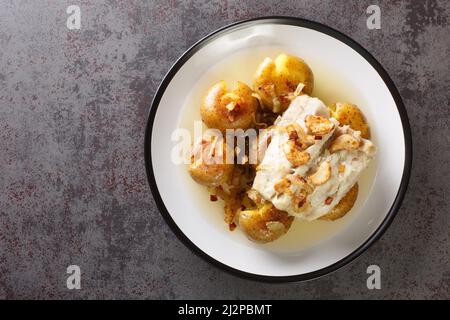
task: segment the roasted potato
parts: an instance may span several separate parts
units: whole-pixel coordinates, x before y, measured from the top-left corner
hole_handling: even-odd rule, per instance
[[[340,201],[330,212],[323,216],[318,219],[323,220],[333,221],[343,217],[347,213],[349,212],[354,205],[356,201],[358,193],[358,184],[356,183],[347,193]]]
[[[301,59],[297,57],[289,55],[283,53],[277,56],[274,60],[267,58],[262,62],[257,71],[254,80],[254,91],[259,95],[263,107],[274,112],[279,113],[285,111],[289,105],[291,101],[289,97],[295,92],[301,82],[304,86],[302,92],[309,95],[312,94],[314,83],[313,73],[307,64]]]
[[[223,80],[211,87],[204,98],[200,109],[202,121],[210,128],[215,128],[225,132],[226,129],[245,129],[254,126],[255,116],[259,103],[257,99],[252,96],[253,92],[246,84],[238,81],[234,89],[230,91],[224,81]]]
[[[341,125],[349,125],[351,129],[356,130],[361,132],[361,137],[366,139],[370,138],[370,132],[369,127],[365,118],[361,111],[356,105],[348,103],[340,103],[338,102],[328,107],[332,116],[338,120]]]
[[[239,213],[239,226],[250,239],[260,243],[265,243],[273,241],[285,234],[289,229],[293,221],[294,217],[288,215],[286,212],[278,210],[270,203],[266,203],[260,207],[252,210],[244,210]]]
[[[217,187],[230,184],[233,176],[234,164],[228,164],[226,161],[226,152],[233,153],[233,150],[223,141],[218,141],[213,137],[204,137],[201,142],[193,148],[193,154],[191,159],[191,163],[189,167],[189,172],[192,178],[198,183],[210,187]]]

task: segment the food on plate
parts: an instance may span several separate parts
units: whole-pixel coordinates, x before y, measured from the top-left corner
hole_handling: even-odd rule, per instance
[[[198,183],[210,187],[216,187],[230,185],[234,169],[234,164],[230,164],[226,163],[226,152],[233,152],[223,139],[219,142],[216,136],[205,136],[194,146],[189,168],[189,172],[192,178]]]
[[[339,202],[337,205],[332,208],[330,212],[320,217],[319,219],[324,220],[328,220],[333,221],[343,217],[347,212],[349,212],[355,203],[357,198],[358,192],[358,183],[355,183],[353,186]]]
[[[258,167],[252,188],[258,192],[265,200],[271,202],[275,207],[301,219],[314,220],[328,213],[345,195],[357,181],[360,174],[367,166],[374,154],[375,150],[373,143],[360,137],[360,132],[352,129],[348,126],[340,126],[337,120],[329,116],[328,108],[318,99],[302,95],[292,101],[288,109],[275,123],[278,129],[272,137],[271,143],[265,152],[264,159]],[[296,132],[303,132],[292,135],[285,129],[293,126],[297,127]],[[283,181],[287,181],[285,189],[278,187]]]
[[[369,127],[363,114],[359,108],[355,105],[350,103],[338,103],[340,102],[332,104],[329,108],[331,113],[331,116],[338,120],[341,125],[349,125],[353,129],[361,132],[361,137],[369,140],[370,136]]]
[[[246,129],[253,126],[255,121],[256,112],[259,104],[257,99],[253,95],[253,91],[245,84],[238,81],[232,90],[229,89],[224,81],[221,81],[211,87],[205,96],[201,105],[200,111],[203,122],[210,128],[215,128],[224,132],[227,129]]]
[[[254,80],[254,89],[259,97],[263,107],[276,113],[284,112],[289,105],[292,97],[297,90],[309,95],[313,92],[314,80],[313,74],[309,66],[300,58],[282,53],[273,60],[271,58],[267,58],[262,62],[257,71]]]
[[[270,242],[275,240],[286,233],[289,229],[294,218],[295,217],[290,216],[285,212],[278,210],[270,203],[267,203],[257,208],[248,210],[240,211],[238,219],[239,219],[239,226],[252,240],[263,243]]]
[[[311,69],[301,58],[282,53],[274,59],[266,58],[258,68],[254,82],[254,92],[242,82],[237,82],[233,90],[229,90],[223,80],[210,88],[200,106],[202,121],[210,128],[222,133],[227,129],[247,129],[256,131],[255,143],[251,144],[248,140],[244,150],[234,146],[236,138],[230,140],[206,135],[194,146],[189,171],[194,180],[208,188],[211,202],[221,199],[224,204],[224,219],[231,231],[238,226],[250,239],[259,243],[272,242],[287,233],[295,219],[306,221],[320,220],[330,223],[345,216],[355,204],[358,196],[358,178],[376,155],[376,147],[370,139],[370,130],[364,114],[355,104],[337,102],[328,107],[317,97],[312,96],[314,79]],[[240,163],[236,160],[243,155],[248,160]],[[252,152],[256,153],[255,162],[250,161]]]

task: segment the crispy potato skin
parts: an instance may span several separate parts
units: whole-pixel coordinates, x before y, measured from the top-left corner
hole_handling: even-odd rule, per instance
[[[286,233],[289,229],[293,221],[294,217],[288,215],[286,212],[277,210],[272,204],[268,203],[260,207],[253,210],[245,210],[240,212],[239,217],[239,226],[250,239],[256,242],[263,243],[271,242],[277,239]]]
[[[343,217],[344,216],[349,212],[354,205],[355,202],[357,198],[358,192],[358,184],[356,183],[347,193],[335,207],[327,214],[319,218],[320,220],[324,220],[333,221]]]
[[[225,132],[226,129],[246,129],[254,125],[255,116],[259,103],[257,99],[252,96],[253,92],[246,84],[238,81],[235,88],[231,91],[229,91],[225,82],[221,81],[210,88],[203,100],[200,109],[201,117],[204,123],[210,128],[215,128]]]
[[[314,85],[314,79],[313,74],[309,66],[301,59],[297,57],[289,55],[283,53],[277,56],[274,60],[267,58],[262,62],[257,71],[254,80],[254,90],[261,98],[261,102],[265,108],[277,113],[285,111],[289,105],[290,101],[287,96],[295,91],[299,83],[303,83],[305,86],[302,92],[311,95]],[[279,106],[274,103],[274,99],[279,102]]]
[[[224,141],[222,144],[222,152],[223,154],[222,161],[216,161],[210,154],[211,142],[203,140],[201,144],[203,149],[198,149],[200,146],[196,146],[197,149],[194,148],[194,153],[198,153],[201,152],[201,157],[199,156],[197,162],[193,158],[189,167],[189,172],[194,181],[208,187],[217,187],[225,184],[229,184],[232,178],[234,169],[234,164],[226,164],[226,153],[230,148]]]
[[[335,103],[329,107],[332,116],[338,120],[341,125],[349,125],[351,129],[356,130],[361,132],[361,137],[366,139],[370,138],[370,132],[369,127],[365,118],[362,112],[356,105],[348,103]]]

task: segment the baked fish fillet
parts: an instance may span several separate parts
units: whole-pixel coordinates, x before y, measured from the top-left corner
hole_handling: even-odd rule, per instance
[[[282,116],[275,123],[270,144],[265,152],[263,160],[257,168],[257,172],[252,188],[258,192],[264,199],[271,202],[275,207],[301,219],[314,220],[328,213],[345,195],[357,181],[361,173],[368,165],[370,161],[375,155],[376,149],[371,141],[361,138],[359,131],[355,131],[346,126],[339,126],[339,122],[331,117],[327,107],[319,99],[304,95],[295,98]]]

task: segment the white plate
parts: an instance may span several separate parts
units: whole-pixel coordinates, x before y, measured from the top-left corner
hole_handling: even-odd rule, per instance
[[[194,45],[175,63],[162,82],[154,98],[148,120],[145,143],[145,158],[148,178],[154,198],[163,217],[180,239],[200,256],[226,270],[248,278],[269,281],[297,281],[318,277],[340,268],[360,255],[386,230],[397,211],[405,194],[410,172],[412,154],[410,128],[405,109],[393,83],[382,67],[366,50],[346,36],[322,24],[295,18],[275,17],[244,21],[221,29],[206,37]],[[207,86],[220,80],[244,80],[249,84],[254,69],[261,57],[271,56],[282,51],[300,56],[310,65],[315,76],[316,87],[313,93],[328,102],[347,100],[357,104],[367,116],[371,128],[372,138],[379,150],[376,159],[360,182],[360,192],[357,203],[350,213],[339,222],[319,222],[309,225],[302,223],[293,226],[286,236],[268,245],[261,245],[250,242],[238,229],[230,233],[222,220],[222,209],[219,203],[210,202],[203,187],[194,183],[189,177],[186,166],[174,164],[171,160],[171,151],[175,144],[171,139],[172,132],[179,127],[186,127],[194,119],[199,120],[198,99]]]

